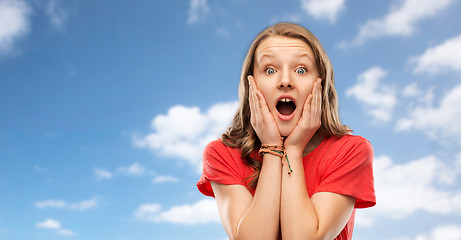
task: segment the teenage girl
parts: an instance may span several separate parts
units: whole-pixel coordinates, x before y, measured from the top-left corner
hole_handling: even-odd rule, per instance
[[[222,224],[230,239],[289,239],[333,239],[340,240],[351,239],[356,208],[372,207],[376,203],[372,167],[373,151],[370,143],[362,137],[351,135],[351,130],[340,122],[332,65],[320,42],[310,31],[298,25],[289,23],[279,23],[264,29],[254,40],[244,61],[239,88],[239,108],[228,131],[219,139],[209,143],[205,149],[203,157],[203,173],[197,185],[204,195],[215,197]]]

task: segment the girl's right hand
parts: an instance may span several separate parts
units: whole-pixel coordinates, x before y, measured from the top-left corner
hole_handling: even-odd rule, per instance
[[[254,79],[251,75],[247,77],[249,82],[249,94],[250,116],[250,120],[251,124],[259,138],[262,144],[283,145],[283,141],[276,123],[273,116],[268,107],[264,97],[257,87]]]

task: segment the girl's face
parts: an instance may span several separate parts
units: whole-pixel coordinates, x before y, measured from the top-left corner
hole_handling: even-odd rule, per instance
[[[267,38],[260,43],[255,52],[254,59],[254,67],[253,71],[255,80],[258,88],[264,96],[269,109],[273,116],[278,126],[281,136],[288,136],[297,124],[302,114],[303,105],[308,96],[312,91],[313,84],[319,76],[313,51],[310,46],[300,39],[278,36]]]

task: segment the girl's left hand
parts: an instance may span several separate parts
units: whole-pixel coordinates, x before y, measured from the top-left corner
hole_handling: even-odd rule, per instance
[[[319,77],[314,83],[312,92],[307,98],[304,104],[302,114],[297,124],[290,135],[285,139],[284,145],[286,149],[294,149],[297,151],[303,152],[304,149],[309,141],[319,128],[321,126],[322,104],[322,90],[321,81],[322,81]]]

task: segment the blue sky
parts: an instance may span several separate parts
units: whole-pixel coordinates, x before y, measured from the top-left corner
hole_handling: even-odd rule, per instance
[[[0,0],[0,239],[77,239],[88,240],[201,239],[206,240],[227,239],[218,219],[214,201],[199,194],[195,185],[200,175],[201,153],[205,144],[219,136],[230,121],[236,108],[238,82],[242,61],[252,39],[264,28],[278,21],[296,22],[310,29],[322,42],[334,65],[341,117],[344,123],[372,142],[375,152],[377,207],[358,211],[354,239],[403,240],[461,240],[461,234],[461,46],[461,2],[454,0],[393,0],[389,1],[309,0],[267,1],[231,0],[151,1]]]

